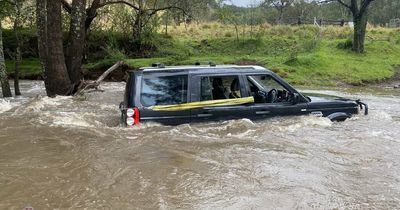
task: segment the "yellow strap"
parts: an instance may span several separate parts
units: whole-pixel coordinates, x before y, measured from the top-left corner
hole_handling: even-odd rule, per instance
[[[152,106],[149,108],[155,111],[175,111],[186,110],[190,109],[206,107],[221,106],[239,105],[243,104],[254,103],[254,98],[252,97],[246,97],[244,98],[226,99],[214,100],[210,100],[198,102],[193,102],[181,104],[171,105],[158,105]]]

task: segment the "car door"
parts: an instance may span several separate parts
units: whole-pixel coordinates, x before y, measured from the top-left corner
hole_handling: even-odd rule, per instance
[[[191,89],[192,94],[191,96],[192,101],[196,101],[203,106],[191,109],[191,122],[216,121],[248,118],[252,113],[251,104],[244,102],[241,104],[237,104],[233,105],[232,102],[238,100],[248,100],[243,97],[245,92],[243,76],[239,74],[231,74],[227,75],[221,74],[208,75],[192,75],[192,81],[193,89]],[[216,105],[209,106],[208,103],[214,103],[215,101],[222,102],[215,106]]]
[[[182,124],[190,122],[190,110],[186,109],[171,109],[171,106],[185,104],[189,102],[188,91],[190,87],[188,80],[188,72],[176,73],[152,73],[145,73],[139,78],[140,83],[139,86],[140,90],[139,92],[140,96],[139,101],[135,104],[141,104],[140,111],[140,121],[150,121],[170,125]]]
[[[270,117],[278,116],[299,115],[304,114],[307,109],[307,105],[306,101],[301,98],[296,98],[300,96],[296,90],[286,83],[273,75],[269,74],[255,74],[251,75],[247,75],[245,80],[246,84],[247,93],[255,98],[255,102],[252,106],[252,119],[262,119]],[[272,90],[276,90],[277,94],[275,100],[270,95]],[[263,96],[266,96],[265,100],[263,100]]]

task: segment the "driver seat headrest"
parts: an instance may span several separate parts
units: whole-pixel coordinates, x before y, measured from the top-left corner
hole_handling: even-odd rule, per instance
[[[232,81],[231,86],[230,88],[232,92],[235,91],[239,91],[240,89],[239,80],[236,78]]]

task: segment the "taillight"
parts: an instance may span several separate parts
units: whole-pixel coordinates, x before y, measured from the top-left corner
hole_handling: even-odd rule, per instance
[[[133,125],[138,125],[140,120],[140,114],[138,108],[128,108],[126,111],[126,123],[128,127],[135,126]]]

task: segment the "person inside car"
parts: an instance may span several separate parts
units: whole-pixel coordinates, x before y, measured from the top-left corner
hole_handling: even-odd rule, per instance
[[[230,89],[231,91],[229,95],[229,98],[241,98],[240,89],[239,80],[236,78],[232,81]]]
[[[212,95],[213,93],[213,99],[216,100],[221,99],[225,99],[227,98],[224,93],[224,88],[223,83],[221,78],[213,78],[212,87],[213,85]]]

